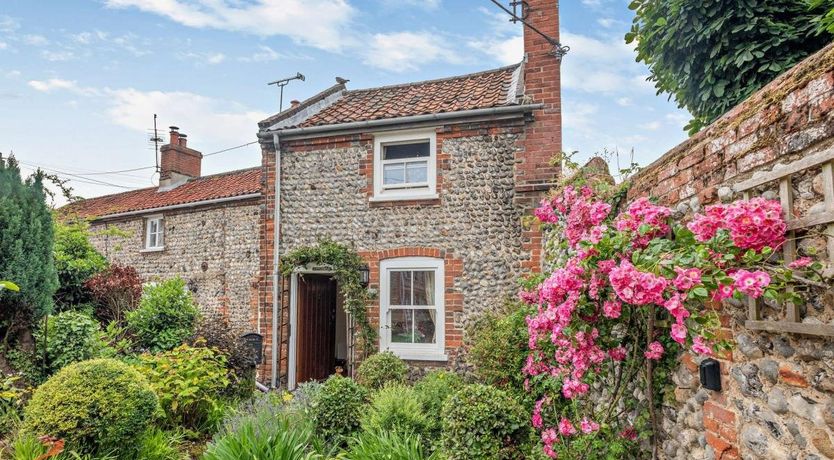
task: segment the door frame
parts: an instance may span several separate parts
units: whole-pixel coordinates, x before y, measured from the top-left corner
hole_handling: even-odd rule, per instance
[[[287,376],[287,388],[290,392],[295,389],[297,385],[296,379],[297,363],[297,335],[294,333],[297,331],[298,311],[297,299],[298,283],[298,276],[307,274],[320,275],[334,275],[335,271],[331,267],[325,266],[316,266],[314,267],[298,268],[293,271],[291,276],[290,297],[290,311],[289,350]],[[337,296],[339,295],[337,286]]]

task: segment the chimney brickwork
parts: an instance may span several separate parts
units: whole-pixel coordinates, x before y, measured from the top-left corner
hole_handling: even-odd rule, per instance
[[[179,184],[193,178],[200,177],[201,173],[201,162],[203,155],[198,151],[187,147],[187,135],[179,132],[179,128],[172,126],[169,133],[170,137],[169,143],[160,147],[160,187],[164,187]]]

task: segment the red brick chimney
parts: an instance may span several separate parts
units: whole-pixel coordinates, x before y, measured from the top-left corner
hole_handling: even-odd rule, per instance
[[[185,182],[189,179],[201,176],[201,162],[203,155],[198,151],[187,147],[187,135],[179,132],[179,128],[175,126],[170,126],[170,142],[160,148],[160,188],[172,188]]]
[[[561,121],[560,59],[554,52],[558,49],[544,37],[528,27],[523,26],[525,60],[523,72],[524,84],[524,94],[532,100],[526,102],[545,104],[543,108],[533,112],[534,121],[527,126],[521,162],[517,168],[516,189],[520,192],[537,192],[547,190],[549,185],[556,181],[560,172],[560,167],[550,165],[551,158],[562,151]],[[559,41],[559,6],[557,0],[526,0],[524,4],[523,16],[528,23],[555,41]]]

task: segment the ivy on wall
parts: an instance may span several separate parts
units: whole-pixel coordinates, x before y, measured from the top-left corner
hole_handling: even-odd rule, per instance
[[[359,329],[357,337],[359,347],[363,358],[374,352],[377,338],[377,331],[371,326],[367,313],[367,306],[370,296],[368,289],[362,285],[360,272],[364,264],[360,256],[350,248],[329,238],[324,238],[315,245],[298,248],[281,257],[280,268],[281,273],[285,276],[291,275],[296,268],[312,265],[325,265],[333,269],[335,279],[344,298],[343,306],[346,312],[352,316]]]

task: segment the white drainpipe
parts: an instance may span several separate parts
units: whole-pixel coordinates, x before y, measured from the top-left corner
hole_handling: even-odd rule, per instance
[[[279,264],[281,209],[281,160],[279,134],[274,132],[273,139],[275,150],[275,192],[274,231],[273,264],[273,281],[272,333],[271,374],[271,388],[278,388],[278,367],[280,364],[278,361],[278,347],[280,346],[278,321],[281,310],[281,297],[282,293],[279,288],[280,281]]]

